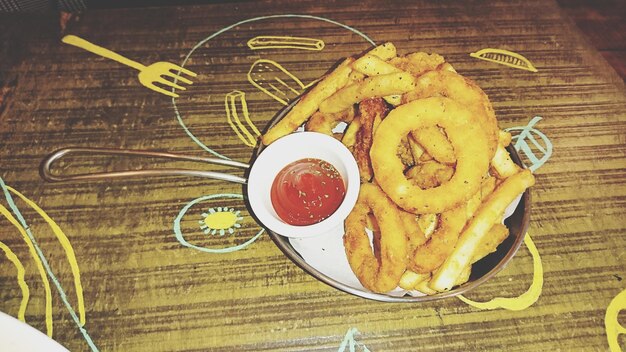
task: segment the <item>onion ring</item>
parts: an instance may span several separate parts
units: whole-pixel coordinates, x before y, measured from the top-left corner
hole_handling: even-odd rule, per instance
[[[450,180],[450,179],[454,173],[454,169],[447,165],[439,163],[433,160],[430,160],[416,165],[407,170],[405,174],[408,178],[422,189],[426,189],[436,187]]]
[[[416,273],[421,274],[429,273],[440,267],[453,250],[458,239],[460,233],[466,223],[466,210],[464,205],[462,205],[447,211],[441,214],[438,227],[427,242],[415,249],[409,262],[409,268]]]
[[[488,141],[485,133],[473,113],[465,109],[458,103],[448,98],[434,97],[410,102],[392,110],[382,122],[376,132],[370,153],[375,179],[388,196],[400,207],[410,212],[419,214],[430,213],[441,213],[466,201],[480,189],[482,176],[487,173],[490,159]],[[429,125],[438,125],[444,128],[456,153],[457,161],[455,173],[449,181],[438,187],[423,190],[406,178],[403,172],[402,162],[395,154],[401,139],[411,131]]]
[[[418,99],[437,96],[444,96],[456,101],[462,105],[468,107],[478,114],[480,123],[487,133],[489,138],[489,156],[493,158],[498,141],[499,129],[495,113],[487,96],[481,88],[472,81],[454,72],[443,69],[427,72],[416,79],[416,89],[405,94],[402,99],[403,103],[409,102]],[[434,156],[431,150],[429,150],[427,145],[422,145],[429,154]]]
[[[377,185],[369,183],[361,186],[359,197],[354,209],[345,221],[346,231],[343,238],[346,254],[351,268],[363,286],[374,292],[382,293],[390,291],[396,288],[406,268],[408,246],[403,224],[399,217],[397,207],[383,192]],[[372,252],[369,239],[364,230],[370,210],[374,215],[381,231],[378,235],[375,231],[375,236],[380,236],[379,246]]]

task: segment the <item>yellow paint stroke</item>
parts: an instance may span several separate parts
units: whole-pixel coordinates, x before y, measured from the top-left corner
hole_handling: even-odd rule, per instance
[[[470,53],[470,56],[483,60],[496,63],[515,68],[529,71],[534,72],[539,72],[528,59],[521,55],[517,53],[502,49],[486,48],[474,53]]]
[[[626,328],[618,323],[618,316],[620,311],[626,309],[626,290],[624,290],[616,296],[610,303],[605,314],[605,326],[610,352],[618,352],[622,351],[617,337],[621,334],[626,334]]]
[[[258,36],[251,39],[247,42],[248,47],[253,50],[266,49],[292,49],[316,51],[320,51],[324,49],[325,45],[324,41],[320,39],[301,37],[279,36]]]
[[[30,293],[29,288],[25,280],[25,271],[24,267],[19,259],[11,249],[7,245],[0,241],[0,248],[4,251],[7,258],[12,262],[16,269],[17,273],[17,281],[22,293],[22,298],[19,309],[18,314],[18,319],[23,322],[25,322],[25,312],[29,301]]]
[[[476,302],[468,299],[461,295],[456,296],[462,301],[476,308],[485,310],[502,308],[514,311],[517,311],[525,309],[529,307],[537,301],[542,291],[543,281],[543,269],[541,259],[537,249],[529,234],[527,233],[524,238],[524,242],[532,256],[533,260],[533,267],[534,271],[532,284],[527,291],[518,297],[508,298],[497,297],[487,302]]]
[[[16,195],[20,198],[43,218],[50,227],[63,248],[72,271],[76,293],[79,316],[79,321],[81,326],[84,326],[86,318],[85,315],[85,310],[83,292],[78,264],[75,255],[73,248],[68,238],[65,234],[52,218],[49,217],[48,214],[32,201],[16,190],[9,186],[6,186],[8,190]]]
[[[256,137],[260,135],[260,132],[252,122],[249,116],[249,112],[244,92],[236,90],[225,95],[225,109],[228,123],[239,138],[245,145],[252,147],[256,145],[257,141]],[[252,134],[245,125],[244,125],[240,117],[240,112],[248,127],[252,130]]]
[[[29,252],[35,261],[42,281],[44,285],[45,297],[45,310],[46,332],[48,337],[52,337],[53,332],[52,309],[52,298],[50,284],[41,260],[38,256],[31,240],[25,230],[15,217],[11,214],[9,210],[2,205],[0,205],[0,214],[2,215],[17,228],[29,248]]]
[[[153,83],[158,83],[162,85],[185,91],[186,88],[164,78],[163,76],[173,78],[178,82],[189,84],[193,83],[192,81],[179,75],[183,73],[192,77],[197,77],[196,73],[169,62],[157,62],[147,66],[127,58],[113,51],[94,44],[74,35],[67,35],[62,38],[62,42],[71,45],[75,46],[105,58],[113,60],[122,64],[133,68],[139,71],[138,78],[141,84],[150,89],[157,92],[177,99],[180,95],[157,86]]]
[[[264,59],[260,59],[252,64],[247,76],[250,83],[261,91],[286,106],[289,101],[300,95],[310,85],[304,85],[300,79],[276,62],[271,60]],[[268,87],[276,91],[279,94],[274,94]]]
[[[233,234],[235,230],[241,227],[239,222],[244,219],[240,215],[240,211],[235,211],[234,208],[222,207],[218,207],[216,208],[210,208],[207,212],[202,214],[202,219],[200,222],[200,228],[207,234],[215,235],[217,232],[221,236],[225,235],[226,233]]]
[[[233,226],[236,222],[237,218],[235,214],[230,212],[217,212],[208,215],[204,220],[204,222],[209,228],[216,229],[227,229]]]

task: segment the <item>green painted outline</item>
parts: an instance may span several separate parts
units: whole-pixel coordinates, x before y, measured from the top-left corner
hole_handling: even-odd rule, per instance
[[[241,21],[226,27],[216,32],[195,45],[186,56],[180,66],[184,68],[188,60],[195,50],[196,50],[210,40],[235,27],[243,24],[267,19],[280,18],[302,18],[319,20],[333,24],[348,30],[362,37],[373,46],[376,46],[375,42],[366,35],[358,30],[354,28],[333,20],[321,17],[311,15],[289,14],[283,14],[281,15],[275,15],[256,17]],[[172,96],[172,103],[178,122],[189,137],[199,146],[206,151],[216,156],[224,159],[231,160],[230,158],[219,153],[210,148],[199,140],[188,128],[183,121],[180,113],[176,104],[176,98]],[[175,93],[176,89],[172,87],[172,92]],[[174,77],[174,83],[177,83],[177,79]],[[181,70],[177,73],[180,74]]]
[[[203,201],[219,198],[238,199],[243,199],[243,195],[239,194],[232,194],[216,194],[199,197],[186,204],[181,210],[174,221],[173,227],[175,235],[178,241],[184,246],[208,253],[228,253],[240,250],[251,244],[259,238],[263,234],[265,230],[261,229],[257,234],[245,242],[236,246],[217,249],[215,249],[194,245],[186,241],[180,227],[180,223],[183,217],[192,206]]]

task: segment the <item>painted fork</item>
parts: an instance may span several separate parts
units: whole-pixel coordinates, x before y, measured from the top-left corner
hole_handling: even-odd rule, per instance
[[[176,83],[194,84],[187,78],[180,75],[182,73],[196,78],[197,74],[189,70],[169,62],[160,61],[147,66],[135,61],[134,61],[103,47],[94,44],[74,35],[68,35],[62,38],[62,42],[75,46],[109,59],[116,61],[125,65],[139,70],[138,78],[141,84],[152,90],[171,97],[178,98],[179,95],[155,85],[155,83],[184,91],[186,88]],[[174,78],[173,82],[164,77]]]

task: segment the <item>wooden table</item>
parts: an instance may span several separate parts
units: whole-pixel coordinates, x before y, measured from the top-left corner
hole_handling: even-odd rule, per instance
[[[552,1],[447,2],[335,3],[277,1],[89,11],[65,22],[63,34],[57,16],[27,15],[0,19],[0,175],[5,183],[43,209],[69,239],[67,243],[33,207],[9,191],[36,242],[30,250],[19,229],[3,217],[0,221],[0,240],[22,263],[30,297],[23,319],[46,334],[53,325],[52,337],[71,350],[168,351],[348,351],[352,339],[359,350],[380,351],[548,351],[607,351],[605,313],[610,302],[626,287],[626,226],[623,219],[626,206],[626,93],[623,82]],[[44,155],[65,146],[149,149],[208,156],[210,150],[236,160],[249,161],[253,151],[228,123],[224,109],[224,95],[237,89],[245,93],[252,124],[261,129],[283,105],[250,85],[245,75],[257,59],[274,59],[308,85],[343,57],[368,49],[370,42],[393,41],[401,53],[420,51],[440,53],[462,74],[476,81],[490,96],[502,128],[527,125],[535,115],[544,118],[534,126],[549,138],[554,148],[551,158],[535,172],[537,183],[532,190],[532,218],[529,231],[539,251],[544,271],[543,292],[536,303],[522,311],[476,309],[455,298],[418,304],[379,303],[345,294],[317,281],[288,260],[265,233],[242,250],[215,254],[208,249],[236,247],[262,231],[246,210],[240,185],[196,178],[166,177],[46,184],[37,171]],[[160,61],[182,63],[199,73],[194,84],[176,100],[142,87],[134,70],[60,42],[61,35],[72,33],[145,64]],[[528,250],[523,246],[504,271],[466,296],[477,301],[522,295],[533,279],[533,263]],[[167,161],[87,156],[57,166],[63,172],[172,166]],[[0,310],[17,318],[25,295],[13,261],[0,255]],[[322,51],[286,50],[252,51],[245,42],[258,35],[313,37],[326,43]],[[468,54],[484,48],[502,48],[522,54],[538,68],[536,73],[475,59]],[[208,209],[240,212],[234,235],[205,235],[198,223]],[[81,307],[79,287],[84,296],[84,326],[81,330]],[[180,214],[181,229],[178,238],[173,225]],[[306,15],[298,17],[259,17],[286,14]],[[2,197],[0,203],[10,211],[10,204]],[[36,264],[44,257],[49,266]],[[230,172],[231,168],[209,167]]]

